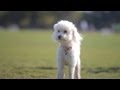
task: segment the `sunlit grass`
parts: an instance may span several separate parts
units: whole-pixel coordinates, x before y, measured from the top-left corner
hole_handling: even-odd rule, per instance
[[[39,79],[46,78],[56,78],[56,63],[55,59],[56,57],[56,53],[57,43],[55,43],[52,39],[52,31],[26,31],[14,32],[4,31],[0,31],[0,78],[28,78],[32,79],[35,78],[41,78]],[[82,73],[82,78],[88,78],[86,79],[93,78],[120,78],[120,34],[113,34],[106,36],[104,36],[99,33],[83,33],[84,40],[83,40],[82,44],[81,49]]]

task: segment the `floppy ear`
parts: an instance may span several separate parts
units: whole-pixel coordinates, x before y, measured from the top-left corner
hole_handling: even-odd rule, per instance
[[[83,40],[82,36],[79,34],[76,27],[74,27],[73,30],[73,40],[76,42]]]
[[[57,24],[54,24],[53,27],[54,32],[53,33],[52,37],[53,41],[57,42],[56,41],[56,30],[55,32]]]
[[[57,25],[58,24],[54,24],[53,29],[55,30]]]

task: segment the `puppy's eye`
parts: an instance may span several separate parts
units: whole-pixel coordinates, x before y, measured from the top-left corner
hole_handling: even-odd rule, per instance
[[[64,29],[64,33],[67,33],[66,29],[65,31]]]
[[[61,30],[58,30],[58,34],[60,31]]]

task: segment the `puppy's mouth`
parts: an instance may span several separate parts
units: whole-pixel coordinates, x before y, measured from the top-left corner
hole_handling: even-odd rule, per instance
[[[60,40],[65,40],[65,37],[64,39],[61,35],[57,37],[57,40],[62,41]]]
[[[57,37],[57,40],[61,42],[62,40],[62,42],[66,42],[67,40],[67,39],[60,35],[60,36]]]

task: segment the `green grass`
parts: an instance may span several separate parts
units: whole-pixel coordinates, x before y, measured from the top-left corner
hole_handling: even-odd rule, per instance
[[[52,31],[34,31],[36,32],[30,31],[11,32],[7,31],[0,31],[0,78],[3,79],[16,79],[14,78],[21,79],[38,79],[49,78],[53,79],[56,78],[56,63],[55,59],[56,55],[57,43],[54,43],[52,39]],[[82,73],[82,78],[89,79],[103,79],[112,78],[110,79],[120,78],[120,34],[112,34],[107,36],[103,36],[99,33],[83,33],[83,35],[84,39],[82,43],[81,56],[82,68],[81,75]]]

